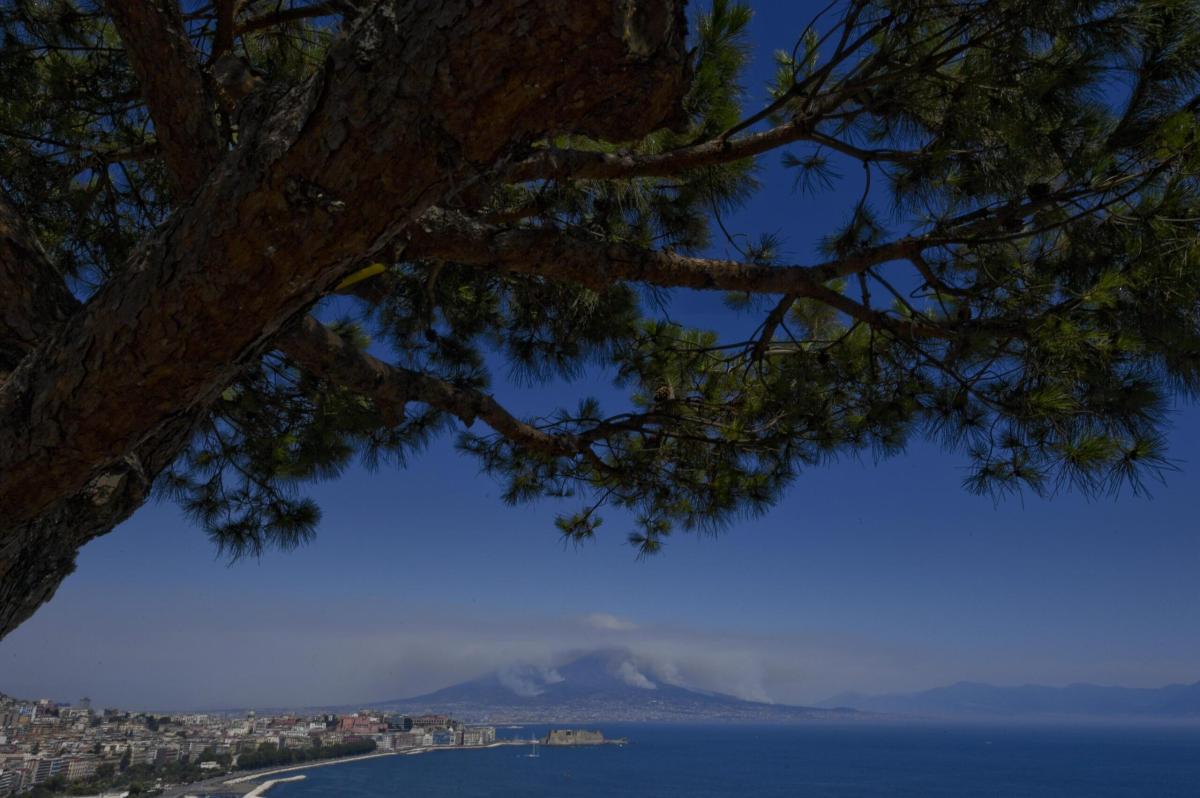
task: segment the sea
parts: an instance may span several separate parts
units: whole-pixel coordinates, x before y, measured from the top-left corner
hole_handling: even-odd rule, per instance
[[[434,751],[420,755],[384,757],[307,770],[303,781],[280,784],[268,791],[269,798],[390,798],[401,795],[416,798],[711,798],[734,795],[738,798],[1138,798],[1200,798],[1200,727],[1118,727],[826,724],[800,726],[712,726],[593,724],[609,737],[628,737],[628,744],[570,748],[539,747],[535,757],[532,746]],[[498,730],[499,736],[527,738],[545,733],[545,726]]]

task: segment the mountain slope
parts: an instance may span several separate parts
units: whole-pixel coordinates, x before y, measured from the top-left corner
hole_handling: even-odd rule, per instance
[[[612,649],[588,653],[556,667],[526,665],[507,668],[424,695],[381,702],[371,705],[381,709],[411,712],[437,711],[470,720],[511,721],[583,722],[596,720],[627,721],[739,720],[744,721],[775,722],[847,716],[853,712],[750,702],[728,695],[694,690],[662,680],[640,669],[636,658],[624,650]]]
[[[1200,718],[1200,681],[1190,685],[1176,684],[1158,688],[1130,688],[1077,684],[1059,688],[1034,685],[1005,687],[969,682],[960,682],[949,686],[908,694],[866,695],[853,693],[839,695],[820,703],[826,707],[850,707],[868,712],[945,717],[961,716],[990,717],[1045,717],[1146,718],[1169,719]]]

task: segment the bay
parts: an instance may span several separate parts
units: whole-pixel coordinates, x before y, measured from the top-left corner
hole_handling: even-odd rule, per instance
[[[714,798],[718,796],[752,796],[756,798],[950,798],[1193,798],[1200,795],[1200,727],[1099,727],[934,725],[827,725],[762,727],[598,724],[609,737],[628,736],[629,745],[570,748],[540,747],[540,756],[531,759],[528,747],[436,751],[414,756],[394,756],[302,771],[307,779],[271,788],[270,798],[311,798],[318,796],[365,798],[406,795],[416,798],[595,798],[618,795],[636,798]],[[545,732],[541,726],[501,732],[525,737]]]

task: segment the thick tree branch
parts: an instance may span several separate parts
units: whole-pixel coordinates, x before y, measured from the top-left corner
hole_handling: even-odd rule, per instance
[[[759,155],[794,142],[808,142],[833,150],[862,162],[896,162],[909,161],[923,156],[921,150],[865,149],[814,130],[812,123],[804,119],[797,119],[766,130],[732,139],[717,138],[657,154],[635,154],[559,148],[547,148],[513,167],[505,177],[512,183],[541,180],[598,179],[625,179],[639,177],[671,177],[687,170],[728,163]]]
[[[191,194],[208,175],[223,148],[197,55],[187,36],[177,0],[111,0],[107,5],[138,80],[155,126],[156,136],[168,167],[184,194]]]
[[[4,194],[0,191],[0,382],[31,351],[79,308],[79,304],[68,288],[62,275],[49,259],[34,234]]]
[[[109,532],[132,515],[148,499],[154,479],[172,463],[191,438],[195,421],[200,413],[177,416],[158,429],[155,435],[124,456],[108,463],[100,469],[75,493],[61,497],[35,517],[22,521],[0,520],[0,640],[16,628],[52,597],[64,579],[74,571],[77,552],[86,543]]]
[[[307,6],[298,6],[274,10],[245,20],[237,26],[237,33],[242,34],[277,26],[290,22],[306,19],[320,18],[343,12],[347,6],[346,0],[330,0],[326,2],[317,2]]]
[[[815,299],[867,324],[906,337],[951,338],[957,330],[925,319],[901,319],[853,300],[825,284],[831,280],[862,273],[876,265],[913,256],[923,245],[922,239],[906,238],[869,248],[826,263],[810,266],[774,266],[689,256],[621,243],[599,241],[548,227],[503,230],[484,225],[457,213],[433,209],[408,230],[401,254],[408,259],[440,259],[575,282],[599,290],[625,280],[658,286],[766,294],[778,294]]]
[[[52,597],[63,580],[74,570],[76,553],[89,540],[108,533],[143,504],[158,473],[169,465],[188,441],[197,412],[179,414],[120,457],[104,462],[77,491],[68,491],[36,515],[23,521],[5,519],[0,527],[0,639],[13,630]],[[120,2],[116,20],[154,116],[158,141],[182,189],[194,191],[209,169],[204,149],[218,146],[207,112],[207,101],[173,0],[158,5]],[[5,196],[0,197],[0,381],[27,356],[33,356],[82,307],[27,226]]]
[[[322,72],[272,105],[262,97],[246,121],[243,143],[217,167],[191,200],[139,249],[119,281],[106,286],[50,340],[25,359],[0,390],[0,537],[79,492],[98,474],[146,441],[209,405],[245,364],[259,357],[277,333],[340,280],[360,257],[378,252],[388,232],[452,196],[531,140],[561,130],[601,137],[643,136],[663,124],[682,126],[687,75],[682,3],[665,0],[625,3],[596,0],[565,5],[549,0],[506,0],[481,4],[460,0],[430,6],[394,0],[377,4],[332,50]],[[145,3],[130,3],[130,16],[144,25],[153,15]]]
[[[235,18],[238,10],[239,0],[214,0],[214,8],[216,16],[216,26],[210,56],[210,62],[215,60],[233,48],[235,33]]]
[[[191,418],[181,415],[137,448],[98,471],[77,493],[65,496],[36,518],[12,525],[0,520],[0,639],[51,598],[62,580],[73,571],[76,552],[88,540],[107,533],[143,504],[155,476],[171,462],[190,436]],[[33,233],[8,200],[0,192],[0,383],[5,373],[45,342],[80,306],[58,270],[48,258]]]
[[[849,98],[853,88],[864,88],[859,84],[813,97],[807,110],[788,121],[768,129],[731,138],[732,132],[741,130],[766,115],[774,108],[774,104],[740,123],[729,133],[704,141],[655,154],[618,153],[590,150],[546,148],[512,167],[505,176],[512,183],[545,180],[592,179],[625,179],[637,177],[672,177],[688,170],[728,163],[756,156],[797,141],[806,141],[835,150],[864,162],[909,160],[920,156],[921,152],[889,149],[871,150],[859,148],[817,130],[818,124]]]
[[[805,139],[810,129],[807,120],[795,120],[767,130],[732,139],[715,139],[653,155],[648,155],[554,148],[548,148],[513,166],[505,175],[513,183],[539,180],[594,179],[616,179],[636,177],[669,177],[690,169],[732,162],[764,153],[783,145]]]
[[[458,213],[432,208],[421,220],[406,231],[401,256],[407,259],[438,259],[572,281],[595,288],[603,288],[623,279],[657,286],[803,296],[819,295],[825,282],[865,271],[875,265],[908,257],[920,244],[918,239],[904,238],[821,264],[809,266],[772,266],[736,261],[695,257],[623,243],[598,241],[587,236],[548,227],[506,229],[483,224]]]

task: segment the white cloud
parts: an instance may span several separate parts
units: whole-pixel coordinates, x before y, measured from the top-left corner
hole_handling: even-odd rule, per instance
[[[623,619],[608,613],[597,612],[586,616],[585,623],[592,628],[603,631],[619,632],[636,630],[639,625],[629,620]]]

